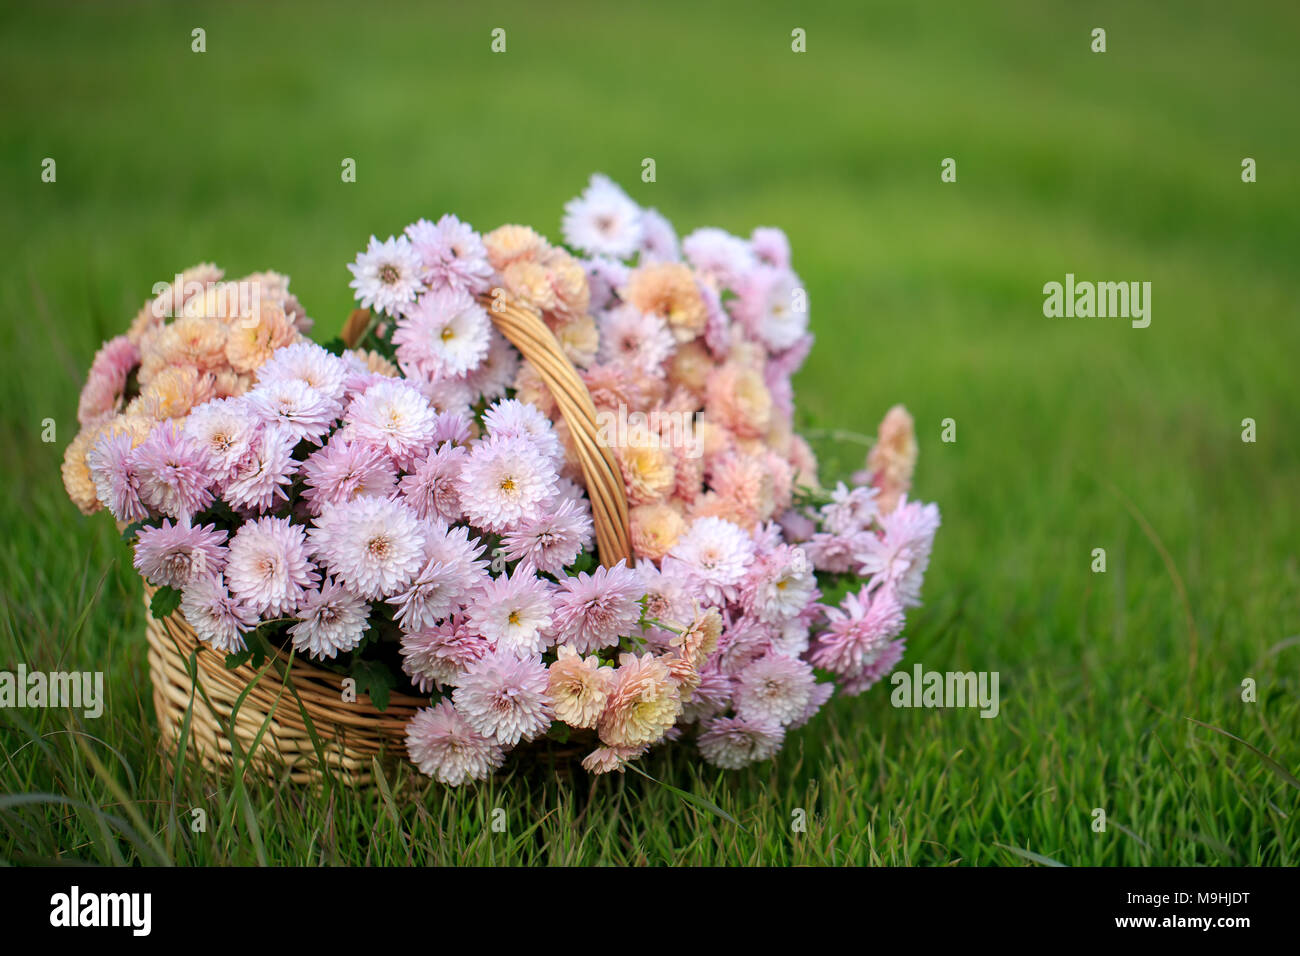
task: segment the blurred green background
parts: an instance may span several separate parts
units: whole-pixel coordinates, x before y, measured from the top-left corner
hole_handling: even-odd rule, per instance
[[[107,669],[111,700],[106,717],[76,725],[65,712],[0,712],[0,791],[30,799],[0,798],[0,859],[215,862],[1152,863],[1295,864],[1300,856],[1300,567],[1297,563],[1300,300],[1300,9],[1293,3],[1029,3],[824,4],[812,11],[761,1],[730,6],[562,4],[8,4],[0,12],[0,405],[6,492],[0,499],[0,667]],[[889,405],[903,401],[916,417],[921,448],[917,489],[945,518],[903,666],[1001,673],[1002,714],[892,709],[887,687],[831,705],[772,762],[738,774],[699,769],[680,756],[651,759],[648,771],[720,804],[745,827],[733,827],[641,777],[572,784],[517,775],[451,795],[404,775],[385,793],[322,797],[289,787],[172,779],[154,751],[138,580],[108,518],[82,519],[64,496],[57,471],[86,369],[100,341],[122,331],[158,281],[206,259],[237,275],[269,267],[284,272],[327,338],[352,307],[346,265],[369,238],[451,210],[483,231],[513,220],[558,238],[561,206],[601,170],[679,227],[784,227],[809,294],[817,346],[795,385],[805,427],[870,432]],[[1082,279],[1151,281],[1152,323],[1043,317],[1041,286],[1070,272]],[[822,441],[826,476],[858,466],[862,448]],[[220,810],[217,832],[196,835],[176,819],[199,803]],[[493,842],[484,814],[510,805],[514,830]],[[1241,182],[1242,158],[1257,160],[1258,183]],[[943,158],[957,160],[957,183],[940,183]],[[1090,572],[1093,548],[1107,549],[1107,573]],[[808,832],[791,832],[793,809],[808,810]],[[40,181],[43,158],[57,160],[57,183]],[[357,182],[340,182],[343,158],[357,160]],[[489,51],[494,27],[506,29],[507,52]],[[793,28],[807,30],[807,53],[791,52]],[[657,182],[640,182],[643,158],[657,161]],[[1107,52],[1091,52],[1093,27],[1106,29]],[[206,30],[206,53],[190,52],[193,28]],[[1257,422],[1257,442],[1241,441],[1242,419]],[[40,441],[44,419],[56,420],[57,442]],[[956,421],[956,443],[939,440],[945,418]],[[1242,702],[1243,679],[1257,681],[1257,700]]]

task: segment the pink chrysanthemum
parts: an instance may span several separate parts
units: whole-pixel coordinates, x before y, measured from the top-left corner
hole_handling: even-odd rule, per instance
[[[424,294],[398,321],[392,339],[400,366],[409,374],[417,373],[435,382],[444,378],[463,376],[474,370],[487,355],[491,328],[486,312],[469,294],[448,289]]]
[[[275,351],[269,360],[257,370],[257,383],[262,385],[293,380],[300,381],[320,393],[337,402],[343,401],[349,369],[345,361],[316,343],[304,341],[286,346]]]
[[[463,512],[457,479],[468,454],[463,447],[445,442],[415,465],[414,469],[400,480],[400,494],[419,518],[437,517],[450,523],[462,520]],[[451,416],[440,416],[440,421]]]
[[[300,464],[291,456],[297,442],[293,434],[277,425],[262,426],[254,435],[250,447],[232,469],[222,488],[222,497],[230,505],[255,511],[268,511],[276,499],[288,500],[287,489]]]
[[[817,532],[802,546],[817,570],[832,573],[849,573],[861,562],[859,556],[876,541],[876,535],[869,531],[858,531],[841,535],[828,532]]]
[[[720,605],[737,594],[737,587],[754,555],[754,547],[750,536],[732,522],[714,517],[704,517],[696,520],[669,552],[668,557],[683,562],[698,576],[700,589],[705,601]]]
[[[639,262],[649,262],[680,261],[681,257],[680,243],[674,229],[669,220],[655,209],[649,208],[642,211],[641,218],[643,229]]]
[[[258,612],[231,596],[220,573],[210,572],[194,576],[183,590],[180,609],[186,621],[202,641],[225,653],[235,653],[245,648],[244,635],[258,624]]]
[[[489,583],[486,560],[480,560],[484,549],[477,539],[469,540],[469,529],[463,526],[449,528],[437,520],[426,520],[423,524],[425,530],[424,563],[407,588],[389,599],[389,603],[398,607],[394,618],[403,630],[410,631],[432,628],[453,614],[459,614]]]
[[[455,686],[466,669],[490,651],[492,646],[469,629],[462,618],[453,617],[448,621],[427,630],[402,633],[400,650],[403,660],[403,670],[422,693],[427,693],[434,687]]]
[[[700,272],[714,280],[719,287],[734,289],[741,278],[757,266],[758,261],[747,242],[718,228],[706,227],[694,231],[682,240],[682,249],[688,261]]]
[[[445,214],[435,224],[423,219],[407,227],[406,232],[423,265],[422,277],[431,290],[448,288],[454,291],[475,294],[485,292],[490,287],[493,271],[487,259],[487,252],[479,234],[452,214]]]
[[[905,494],[894,510],[878,519],[882,532],[880,536],[872,535],[863,538],[861,549],[855,555],[859,564],[858,573],[869,578],[869,587],[893,586],[903,607],[919,606],[921,586],[929,563],[934,537],[940,524],[940,514],[936,505],[907,501]]]
[[[769,759],[779,751],[784,741],[785,729],[778,724],[746,721],[740,718],[717,717],[707,723],[698,739],[699,749],[707,762],[724,769],[739,769],[749,764]]]
[[[676,348],[676,340],[665,322],[657,315],[643,313],[629,305],[622,305],[605,313],[600,319],[600,338],[599,357],[602,362],[619,362],[645,375],[663,376],[665,363]]]
[[[100,502],[104,504],[118,521],[128,523],[144,520],[149,513],[140,496],[139,479],[132,454],[134,441],[128,431],[109,432],[98,440],[85,459]]]
[[[636,573],[621,561],[612,568],[600,567],[590,574],[581,571],[576,577],[561,577],[555,601],[554,635],[557,642],[569,646],[584,654],[617,644],[620,637],[631,634],[641,616],[641,583]]]
[[[587,276],[590,294],[590,308],[594,313],[611,307],[617,304],[619,300],[617,290],[621,289],[627,281],[630,271],[627,265],[615,259],[603,256],[596,256],[582,262]]]
[[[224,570],[227,558],[227,532],[217,530],[214,525],[193,526],[186,522],[174,524],[164,519],[160,526],[141,528],[136,540],[134,559],[134,567],[151,583],[182,589],[196,576]]]
[[[446,785],[457,786],[468,780],[484,780],[504,762],[504,752],[498,743],[474,730],[449,701],[445,700],[433,707],[420,709],[407,725],[406,744],[408,755],[421,772]]]
[[[207,463],[207,457],[197,444],[185,437],[179,425],[170,420],[158,424],[144,441],[130,455],[130,466],[137,475],[141,501],[148,507],[164,515],[187,521],[213,501],[212,487],[214,480]]]
[[[534,516],[555,490],[557,474],[553,462],[528,438],[518,437],[495,437],[480,441],[473,446],[457,480],[467,520],[476,527],[499,533],[526,518]]]
[[[711,664],[698,671],[698,682],[692,692],[690,699],[684,704],[682,722],[687,724],[708,719],[722,713],[731,707],[735,681],[728,675]]]
[[[280,426],[292,434],[296,440],[309,440],[318,446],[321,440],[331,429],[342,411],[341,402],[297,379],[277,379],[257,386],[243,396],[248,408],[261,422]]]
[[[787,725],[802,716],[807,707],[814,682],[813,669],[807,662],[778,654],[770,653],[746,666],[737,676],[735,703],[738,717],[750,723]]]
[[[846,596],[840,608],[827,608],[828,622],[826,629],[819,634],[810,655],[813,664],[849,679],[878,661],[901,632],[904,624],[903,608],[892,587],[885,586],[871,592],[866,588]]]
[[[242,398],[213,399],[191,410],[184,423],[185,434],[205,452],[208,466],[215,479],[220,482],[226,481],[237,465],[248,453],[258,432],[257,422]]]
[[[789,269],[791,261],[791,252],[788,238],[781,229],[773,227],[757,227],[752,231],[750,241],[752,251],[758,260],[771,267],[778,269]]]
[[[390,238],[381,243],[372,235],[366,250],[358,254],[356,261],[348,266],[354,277],[350,284],[362,308],[374,308],[378,311],[393,316],[400,315],[424,288],[421,276],[423,265],[419,256],[406,237]]]
[[[830,533],[844,535],[865,530],[875,521],[878,511],[876,501],[878,490],[871,487],[856,487],[851,489],[840,481],[831,493],[831,502],[823,506],[820,511],[824,528]]]
[[[318,590],[310,590],[301,602],[296,616],[299,621],[288,629],[295,649],[317,659],[332,659],[340,652],[351,651],[357,647],[369,626],[369,605],[331,579],[326,579]]]
[[[391,596],[406,587],[424,562],[425,530],[410,508],[401,500],[361,497],[348,502],[325,506],[308,533],[313,554],[345,585],[357,595],[368,600]]]
[[[456,707],[473,729],[505,746],[515,746],[521,739],[530,740],[545,732],[550,726],[552,711],[547,691],[548,683],[547,670],[538,658],[521,659],[507,649],[498,649],[485,655],[467,668],[453,694]]]
[[[391,458],[380,448],[335,436],[322,448],[314,452],[302,462],[301,469],[305,485],[303,496],[313,517],[319,515],[325,506],[349,501],[362,496],[385,497],[390,495],[397,483],[397,472]]]
[[[537,515],[522,520],[502,537],[502,543],[507,560],[531,563],[538,571],[558,576],[593,542],[593,522],[588,508],[568,498],[557,495],[541,508]]]
[[[649,750],[649,746],[633,747],[618,747],[600,746],[583,758],[581,765],[587,772],[597,776],[616,771],[622,773],[628,762],[637,758]]]
[[[635,569],[644,598],[644,613],[647,620],[680,630],[688,625],[693,618],[700,596],[687,565],[666,558],[661,570],[648,561],[638,562]],[[677,635],[674,631],[652,626],[646,636],[654,643],[665,646]]]
[[[350,437],[369,445],[385,450],[400,468],[407,469],[431,444],[436,421],[436,414],[425,397],[411,384],[397,379],[385,379],[372,385],[350,402],[345,417]]]
[[[320,575],[308,558],[304,530],[285,518],[263,517],[242,525],[230,541],[226,567],[226,579],[233,596],[260,614],[274,617],[293,614],[301,604],[309,588],[315,587]]]
[[[514,381],[520,365],[520,354],[499,332],[493,330],[490,337],[487,355],[477,368],[468,374],[464,380],[466,386],[475,397],[489,401],[505,395],[507,390]]]
[[[510,576],[503,575],[492,580],[483,587],[467,610],[469,624],[480,635],[501,650],[506,650],[522,658],[542,653],[553,641],[550,631],[555,609],[555,600],[548,583],[535,575],[529,567],[520,564]]]
[[[86,383],[80,395],[77,414],[79,423],[84,426],[104,419],[118,410],[123,399],[126,383],[130,373],[140,362],[140,353],[135,343],[125,336],[118,336],[104,343],[93,359]]]
[[[780,270],[760,264],[739,278],[734,288],[738,296],[730,302],[732,315],[744,326],[751,336],[773,352],[780,352],[793,346],[806,334],[809,318],[805,291],[800,285],[798,277],[790,270]]]
[[[484,411],[482,420],[490,438],[526,438],[541,451],[557,463],[563,462],[563,451],[553,424],[536,406],[514,399],[506,399],[494,403]]]
[[[803,726],[810,720],[833,695],[835,688],[833,684],[828,682],[814,684],[810,692],[808,703],[803,713],[787,726],[790,731]]]

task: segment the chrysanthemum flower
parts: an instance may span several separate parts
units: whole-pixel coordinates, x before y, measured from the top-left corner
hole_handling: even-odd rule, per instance
[[[639,562],[634,569],[644,596],[644,613],[647,620],[660,622],[679,631],[693,619],[696,606],[701,596],[691,570],[686,564],[666,557],[661,570],[650,562]],[[677,636],[674,631],[652,628],[646,635],[651,641],[666,644]]]
[[[744,603],[748,611],[766,623],[780,623],[798,616],[818,594],[812,561],[802,549],[788,545],[779,545],[759,555],[748,573],[744,585]]]
[[[812,664],[845,677],[852,677],[879,659],[902,630],[904,622],[903,608],[893,588],[886,586],[871,592],[866,588],[846,596],[841,606],[827,609],[828,626],[817,638],[810,655]]]
[[[787,725],[802,716],[807,707],[814,682],[812,667],[804,661],[773,653],[769,653],[746,666],[737,676],[735,703],[738,716],[748,722]]]
[[[369,627],[369,605],[328,577],[319,588],[308,591],[300,604],[296,616],[299,621],[288,629],[295,649],[315,659],[332,659],[339,653],[355,649]]]
[[[866,529],[877,517],[877,489],[868,487],[857,487],[850,489],[842,482],[838,482],[835,489],[831,493],[831,502],[823,506],[820,511],[824,528],[829,532],[836,534],[847,534]]]
[[[398,319],[392,338],[399,363],[409,374],[416,372],[434,381],[449,377],[463,376],[474,370],[487,355],[491,328],[486,312],[469,294],[447,288],[425,294]]]
[[[714,226],[696,229],[682,240],[682,248],[686,258],[696,270],[708,277],[720,288],[734,289],[743,276],[756,267],[758,262],[748,242]]]
[[[358,254],[355,263],[347,265],[354,277],[349,284],[362,308],[371,308],[394,317],[400,315],[424,288],[421,276],[424,267],[419,255],[406,237],[390,238],[381,243],[372,235],[366,250]]]
[[[621,561],[612,567],[599,567],[592,573],[581,572],[575,577],[561,577],[555,597],[554,636],[558,643],[570,646],[584,654],[617,644],[621,636],[630,635],[640,619],[642,609],[640,603],[642,592],[638,575]]]
[[[632,439],[614,448],[625,485],[629,505],[653,504],[660,502],[670,493],[676,483],[676,472],[672,448],[658,442],[657,435],[640,440]]]
[[[913,419],[903,406],[897,405],[889,410],[879,427],[877,441],[868,454],[866,469],[870,481],[880,489],[879,510],[886,514],[892,511],[909,489],[918,454]]]
[[[407,227],[405,231],[422,263],[422,278],[431,290],[448,289],[473,295],[487,291],[490,286],[493,272],[487,257],[487,251],[477,231],[451,214],[445,214],[435,224],[423,219]]]
[[[676,347],[676,340],[661,317],[642,313],[630,305],[623,305],[607,311],[599,320],[600,334],[599,356],[602,362],[620,361],[646,375],[664,375],[663,366]]]
[[[287,346],[276,351],[266,363],[257,370],[257,381],[259,385],[295,380],[302,382],[316,391],[338,402],[343,401],[349,368],[345,361],[316,343],[305,341]]]
[[[835,688],[831,682],[814,683],[810,693],[808,703],[803,713],[788,725],[788,730],[793,730],[803,726],[810,720],[833,695]]]
[[[775,269],[789,269],[791,261],[791,252],[788,238],[781,229],[774,227],[757,227],[751,232],[750,243],[753,254],[761,262]]]
[[[267,516],[242,524],[230,542],[226,568],[226,580],[233,596],[260,614],[273,617],[293,614],[301,604],[309,589],[316,585],[320,577],[308,556],[304,531],[300,526],[292,525],[288,519]]]
[[[733,523],[718,518],[707,517],[696,520],[670,551],[667,557],[681,561],[697,576],[701,593],[710,604],[720,604],[732,598],[754,555],[753,543],[749,535]]]
[[[710,418],[740,438],[761,438],[767,433],[772,421],[772,398],[761,373],[751,367],[728,361],[710,372],[707,378],[705,408]]]
[[[436,414],[425,397],[411,384],[396,379],[385,379],[372,385],[350,402],[345,415],[350,437],[386,451],[401,469],[406,470],[425,452],[431,443],[436,422]]]
[[[424,561],[425,529],[408,506],[399,499],[360,497],[347,502],[326,505],[308,533],[313,555],[330,569],[338,580],[359,596],[368,600],[391,596],[409,585]]]
[[[258,511],[268,510],[276,499],[287,500],[288,496],[285,488],[292,483],[292,476],[298,471],[299,463],[291,456],[297,442],[293,434],[278,425],[264,425],[256,430],[247,449],[233,466],[222,487],[222,498],[232,506]]]
[[[744,325],[750,335],[774,353],[791,347],[803,337],[807,331],[809,318],[805,292],[794,273],[760,265],[743,275],[736,287],[737,297],[730,302],[731,313],[736,320]]]
[[[548,669],[548,692],[553,704],[554,716],[574,728],[594,729],[600,716],[603,712],[614,680],[614,668],[602,665],[596,656],[583,657],[570,646],[560,646],[556,660]]]
[[[594,255],[603,255],[621,259],[629,258],[638,250],[643,237],[640,207],[618,186],[603,174],[593,174],[586,190],[578,197],[566,203],[562,227],[565,242],[572,247]]]
[[[613,747],[636,747],[656,743],[673,725],[683,709],[678,685],[666,665],[648,652],[639,657],[629,654],[622,655],[604,712],[598,721],[598,734],[603,743]]]
[[[641,217],[643,229],[639,261],[680,261],[681,257],[680,243],[675,230],[667,218],[653,208],[643,209]]]
[[[256,421],[242,397],[213,399],[193,409],[184,422],[184,433],[205,452],[209,469],[218,481],[225,481],[238,463],[249,451],[257,430]]]
[[[715,665],[709,664],[699,670],[697,683],[691,694],[690,700],[684,703],[681,723],[687,724],[705,720],[722,713],[731,707],[735,681]]]
[[[535,516],[539,508],[554,492],[557,476],[554,464],[530,439],[522,437],[491,437],[474,444],[457,480],[467,520],[476,527],[499,533],[526,518]]]
[[[130,466],[137,476],[141,502],[161,514],[187,521],[207,506],[213,499],[212,486],[215,480],[208,467],[206,454],[192,441],[185,437],[179,424],[167,420],[156,426],[150,434],[129,456]]]
[[[716,717],[707,723],[698,739],[699,749],[707,762],[724,769],[738,769],[752,763],[768,759],[775,755],[783,745],[785,730],[780,724],[753,722],[738,718]]]
[[[399,649],[403,659],[403,670],[422,693],[427,693],[434,687],[455,686],[468,666],[481,658],[491,650],[491,645],[469,629],[463,618],[454,617],[434,627],[423,631],[403,632]]]
[[[582,503],[557,495],[546,502],[536,515],[522,520],[502,536],[502,545],[507,559],[531,564],[538,571],[558,576],[587,548],[593,544],[593,524],[589,509]]]
[[[231,596],[220,573],[209,572],[194,576],[183,590],[180,607],[183,616],[200,640],[225,653],[235,653],[245,649],[243,635],[257,626],[259,613]]]
[[[504,752],[499,744],[474,730],[449,701],[444,700],[433,707],[420,709],[406,726],[406,747],[411,760],[425,774],[446,785],[457,786],[468,780],[484,780],[504,762]]]
[[[466,612],[470,626],[480,635],[500,649],[524,657],[540,654],[554,641],[550,631],[555,611],[555,599],[548,582],[537,577],[529,567],[520,564],[510,576],[503,575],[492,580],[484,586]]]
[[[507,747],[512,747],[522,739],[530,740],[545,732],[550,726],[552,712],[547,689],[548,684],[547,671],[539,658],[521,659],[508,649],[500,648],[486,654],[467,668],[453,694],[456,708],[473,729]]]
[[[227,558],[227,532],[218,530],[213,525],[193,526],[186,522],[174,524],[165,519],[160,526],[142,528],[135,539],[134,567],[152,583],[180,589],[185,587],[195,575],[223,571]]]
[[[630,528],[633,551],[636,557],[658,561],[672,548],[685,530],[686,524],[680,512],[669,503],[637,505],[630,509]]]
[[[624,285],[631,269],[622,262],[606,256],[596,256],[584,261],[583,266],[586,273],[588,283],[591,309],[597,312],[613,307],[619,302],[618,292]]]
[[[487,570],[488,562],[481,559],[483,547],[477,539],[469,539],[469,529],[463,526],[449,528],[438,520],[425,520],[424,563],[407,588],[388,600],[398,608],[394,618],[403,630],[411,631],[432,628],[453,614],[459,614],[490,582]]]
[[[252,373],[271,358],[276,350],[294,342],[298,334],[291,321],[284,311],[281,304],[264,300],[259,303],[257,314],[236,318],[229,327],[225,343],[225,356],[231,367],[239,373]]]
[[[101,421],[119,410],[129,374],[139,364],[140,354],[136,345],[125,336],[119,336],[104,343],[93,359],[86,383],[80,395],[77,414],[79,423],[84,426],[93,422]]]
[[[626,748],[602,746],[595,749],[583,759],[581,763],[584,770],[594,775],[601,775],[616,771],[622,773],[628,762],[644,754],[650,748],[646,746]]]
[[[902,606],[919,606],[921,586],[929,563],[934,537],[940,523],[940,514],[936,505],[907,501],[905,494],[895,510],[879,518],[882,534],[865,536],[855,557],[859,563],[858,573],[869,578],[869,587],[894,586]]]
[[[705,305],[695,277],[687,266],[673,262],[657,262],[644,265],[632,270],[621,293],[623,299],[642,314],[657,316],[664,322],[678,343],[690,342],[704,332],[707,316]]]
[[[104,504],[118,521],[128,523],[144,520],[149,513],[140,496],[139,478],[132,453],[134,443],[131,433],[121,429],[115,429],[111,428],[101,436],[86,456],[86,461],[99,501]]]
[[[280,425],[288,431],[298,440],[305,439],[319,445],[341,414],[342,406],[339,401],[297,379],[277,379],[257,386],[244,396],[246,406],[258,420],[264,423]]]
[[[381,449],[355,441],[349,441],[336,435],[325,446],[314,452],[303,461],[301,469],[305,485],[303,496],[312,515],[319,515],[326,505],[343,503],[362,496],[387,497],[392,493],[397,483],[397,472],[391,458]]]
[[[563,452],[551,420],[535,406],[515,399],[504,399],[494,403],[485,410],[482,417],[483,424],[490,437],[509,438],[528,438],[542,452],[558,463],[563,460]]]
[[[487,354],[477,368],[468,373],[464,380],[467,387],[476,398],[490,401],[503,396],[514,381],[521,363],[518,351],[498,332],[493,329],[490,335]]]

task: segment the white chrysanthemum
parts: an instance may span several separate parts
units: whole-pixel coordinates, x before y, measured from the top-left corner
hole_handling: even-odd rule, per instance
[[[319,590],[310,591],[301,604],[297,616],[299,622],[288,629],[295,649],[308,654],[314,659],[334,658],[338,652],[347,652],[356,648],[368,627],[369,605],[331,579],[327,579]]]
[[[566,203],[562,231],[567,244],[590,254],[609,256],[619,259],[627,259],[637,252],[643,237],[640,207],[618,186],[604,175],[594,173],[587,189],[579,196]]]
[[[345,361],[316,343],[303,341],[276,350],[271,357],[257,372],[257,381],[259,385],[277,381],[298,380],[335,400],[342,401],[349,369]]]
[[[521,520],[532,517],[555,490],[557,476],[554,464],[529,437],[493,437],[475,444],[461,469],[457,479],[461,502],[469,522],[476,527],[499,533],[507,531]]]
[[[467,611],[468,621],[475,632],[501,649],[525,658],[542,653],[554,641],[549,632],[555,605],[553,596],[547,582],[535,576],[530,568],[518,567],[512,576],[500,576],[487,583]]]
[[[356,262],[347,266],[355,277],[350,283],[362,308],[372,308],[395,317],[414,301],[424,287],[421,276],[423,266],[419,255],[406,237],[391,238],[381,243],[372,235],[366,250],[358,254]]]
[[[385,379],[372,385],[350,402],[346,415],[349,437],[366,444],[385,450],[404,471],[426,451],[433,438],[438,417],[426,398],[413,386],[403,380]]]
[[[495,403],[486,409],[482,417],[483,423],[490,437],[528,437],[544,453],[558,463],[563,461],[563,450],[551,420],[534,405],[514,399],[505,399]]]
[[[747,665],[738,675],[734,698],[738,716],[749,722],[787,725],[802,716],[807,708],[815,680],[812,668],[806,661],[770,653]]]
[[[408,585],[423,563],[425,533],[420,521],[403,501],[361,497],[344,503],[327,505],[308,533],[313,553],[355,594],[368,600],[391,596]]]
[[[504,762],[504,752],[496,741],[475,731],[449,701],[443,700],[436,707],[420,709],[407,725],[406,736],[407,751],[413,763],[424,773],[447,785],[458,786],[466,780],[484,780]]]
[[[696,519],[686,533],[680,537],[669,553],[669,557],[683,562],[696,578],[698,588],[708,604],[719,605],[733,597],[736,589],[754,556],[754,547],[751,537],[735,524],[726,520],[710,516]]]
[[[468,293],[442,289],[425,295],[398,320],[392,339],[398,360],[405,371],[418,373],[433,380],[465,375],[478,367],[488,353],[491,325],[486,312]]]
[[[233,596],[262,615],[275,617],[294,613],[310,588],[320,579],[313,564],[308,560],[303,529],[290,523],[289,519],[268,516],[243,524],[230,542],[226,568],[226,578]]]

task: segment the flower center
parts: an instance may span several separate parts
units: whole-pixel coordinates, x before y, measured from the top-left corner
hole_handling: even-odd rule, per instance
[[[385,284],[391,285],[396,284],[400,277],[400,273],[396,266],[389,264],[385,264],[379,268],[379,279]]]

